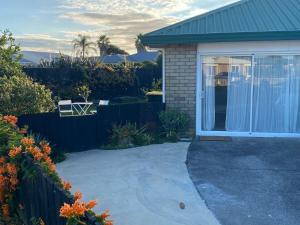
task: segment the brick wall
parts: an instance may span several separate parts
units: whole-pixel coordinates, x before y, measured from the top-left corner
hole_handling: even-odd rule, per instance
[[[195,130],[196,104],[196,69],[197,47],[196,45],[186,45],[184,46],[169,46],[165,48],[165,66],[166,88],[166,102],[167,108],[173,109],[177,109],[188,113],[191,119],[190,130],[189,134],[194,136]]]

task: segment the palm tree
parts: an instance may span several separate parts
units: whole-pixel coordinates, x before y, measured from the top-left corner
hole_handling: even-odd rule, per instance
[[[142,44],[141,39],[141,37],[144,35],[140,33],[141,34],[138,34],[135,40],[135,46],[137,50],[137,52],[139,52],[146,51],[146,47]]]
[[[84,59],[87,54],[88,56],[89,51],[91,50],[95,51],[97,50],[93,47],[94,45],[94,43],[90,41],[89,42],[90,38],[89,36],[79,34],[78,37],[79,38],[74,39],[73,42],[74,49],[77,49],[77,54],[79,53],[82,58]]]
[[[100,57],[102,57],[106,55],[107,53],[108,47],[109,49],[110,42],[109,38],[105,35],[101,35],[101,37],[100,35],[97,41],[97,45],[99,49],[100,55]]]

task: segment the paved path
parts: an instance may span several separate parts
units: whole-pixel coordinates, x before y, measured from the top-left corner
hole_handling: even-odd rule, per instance
[[[205,204],[199,196],[188,174],[185,163],[187,151],[189,143],[176,143],[174,144],[152,145],[128,150],[112,151],[94,150],[85,152],[69,154],[67,160],[57,165],[58,171],[61,176],[73,184],[73,192],[79,189],[84,193],[85,200],[97,199],[100,203],[99,207],[96,210],[110,209],[115,225],[219,225],[212,213],[208,210]],[[179,202],[184,202],[186,206],[185,210],[180,209]]]
[[[266,138],[237,138],[230,142],[201,142],[195,141],[191,146],[188,155],[188,167],[192,178],[200,194],[208,204],[208,206],[218,218],[222,225],[300,225],[300,139]]]

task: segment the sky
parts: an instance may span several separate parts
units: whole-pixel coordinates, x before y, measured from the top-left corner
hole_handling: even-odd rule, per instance
[[[2,2],[0,10],[0,32],[8,28],[13,34],[23,50],[55,52],[60,52],[66,54],[74,55],[72,41],[79,34],[89,35],[93,42],[101,35],[107,35],[110,39],[112,43],[124,49],[130,53],[135,53],[134,41],[137,34],[149,32],[188,18],[204,13],[208,11],[237,1],[238,0],[1,0]],[[92,56],[99,53],[90,53]]]

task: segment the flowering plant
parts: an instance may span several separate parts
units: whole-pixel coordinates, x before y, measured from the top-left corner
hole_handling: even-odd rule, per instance
[[[85,213],[91,213],[89,214],[94,215],[99,223],[105,225],[111,225],[113,224],[111,220],[107,220],[107,219],[110,215],[109,216],[108,211],[106,211],[99,215],[96,215],[92,210],[97,204],[98,203],[94,200],[90,201],[86,203],[82,201],[82,196],[81,192],[77,191],[74,196],[75,203],[71,204],[64,203],[60,210],[60,216],[63,217],[67,219],[67,225],[70,225],[85,224],[84,220],[83,222],[83,216],[87,214]]]
[[[31,157],[35,162],[39,164],[45,173],[62,188],[68,191],[72,188],[70,183],[61,180],[56,172],[56,168],[50,157],[51,152],[51,148],[46,141],[41,141],[40,143],[36,143],[33,137],[27,135],[27,130],[23,128],[21,129],[17,127],[17,118],[13,116],[0,116],[0,224],[23,224],[22,222],[16,221],[17,210],[15,196],[15,192],[19,183],[19,177],[20,171],[25,168],[21,167],[25,155]],[[112,225],[112,221],[106,219],[109,215],[105,212],[98,216],[91,210],[96,206],[96,201],[92,201],[85,203],[81,200],[83,195],[79,192],[76,192],[74,198],[75,202],[70,205],[65,203],[60,210],[60,216],[67,219],[67,224],[70,225],[85,224],[83,218],[87,212],[93,214],[102,225]],[[45,224],[41,218],[39,224]],[[21,210],[24,206],[19,206]]]

